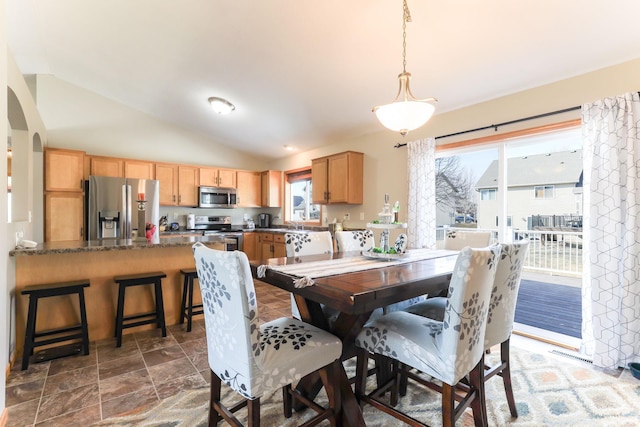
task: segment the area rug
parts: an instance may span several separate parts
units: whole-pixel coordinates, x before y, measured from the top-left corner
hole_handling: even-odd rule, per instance
[[[512,346],[512,377],[519,418],[511,418],[505,397],[501,379],[497,376],[487,382],[487,406],[490,426],[556,426],[625,427],[640,426],[640,382],[631,376],[628,370],[611,372],[602,371],[585,362],[550,353],[540,354],[526,351]],[[100,426],[194,427],[207,425],[209,389],[205,388],[181,393],[163,401],[151,410],[140,414],[108,419],[93,425]],[[401,399],[398,408],[431,425],[437,426],[442,424],[440,412],[440,396],[417,385],[410,383],[407,396]],[[296,413],[289,419],[285,419],[282,414],[281,392],[276,392],[262,399],[262,426],[295,426],[313,415],[311,411]],[[363,411],[367,426],[383,427],[396,427],[402,423],[367,405]],[[456,426],[472,426],[474,421],[468,409],[457,422]],[[354,365],[350,360],[346,366],[348,374],[352,374]],[[487,357],[493,362],[498,356],[495,352]],[[241,421],[246,421],[246,410],[241,413]],[[225,390],[228,398],[235,397],[229,390]],[[326,401],[321,393],[317,400]]]

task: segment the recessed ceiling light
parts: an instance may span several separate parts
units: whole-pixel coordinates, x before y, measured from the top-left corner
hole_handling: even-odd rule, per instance
[[[295,147],[291,145],[287,145],[289,144],[285,145],[284,144],[283,148],[288,151],[294,151],[295,149]]]
[[[221,115],[226,115],[230,113],[235,110],[235,106],[232,103],[225,99],[217,97],[212,97],[208,98],[209,103],[210,103],[212,110]]]

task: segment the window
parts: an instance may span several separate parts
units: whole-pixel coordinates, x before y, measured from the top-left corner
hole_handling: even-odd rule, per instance
[[[483,200],[496,200],[497,190],[495,189],[482,189],[484,190],[480,190],[480,199]]]
[[[285,179],[286,187],[285,192],[286,196],[285,209],[285,221],[296,222],[315,223],[320,224],[321,218],[321,205],[312,204],[312,189],[311,168],[304,168],[306,169],[294,170],[285,172]]]
[[[535,186],[534,188],[535,198],[553,198],[554,192],[554,185],[545,185],[543,186]]]

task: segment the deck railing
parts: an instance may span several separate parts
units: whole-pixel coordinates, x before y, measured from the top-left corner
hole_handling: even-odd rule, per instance
[[[513,230],[512,241],[526,239],[530,240],[530,245],[524,268],[529,271],[533,271],[568,276],[580,276],[582,272],[582,232],[529,230]],[[497,241],[497,231],[490,229],[476,229],[449,227],[440,227],[436,229],[437,248],[444,248],[445,230],[476,231],[491,231],[493,241]]]

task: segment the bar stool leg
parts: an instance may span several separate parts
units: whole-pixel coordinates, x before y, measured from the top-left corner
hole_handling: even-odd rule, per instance
[[[156,314],[158,321],[157,323],[158,327],[162,329],[162,336],[165,337],[167,336],[165,320],[164,311],[162,291],[161,284],[161,279],[157,279],[155,282],[155,287],[156,309]]]
[[[122,343],[123,317],[124,319],[124,306],[125,294],[126,286],[121,283],[119,284],[118,301],[117,314],[116,319],[115,336],[117,339],[116,347],[121,347]]]
[[[184,274],[183,290],[182,295],[182,300],[180,318],[180,324],[183,324],[186,316],[185,317],[186,308],[187,294],[189,278],[188,274]]]
[[[26,329],[26,333],[23,351],[22,370],[26,370],[28,367],[30,357],[33,353],[34,346],[35,326],[36,322],[37,302],[38,298],[30,296],[29,301],[28,317]]]
[[[84,294],[84,290],[82,287],[79,292],[79,300],[80,308],[81,322],[82,334],[83,338],[82,338],[84,350],[84,355],[89,355],[89,345],[88,328],[88,324],[86,310],[85,299]]]
[[[193,306],[193,294],[194,280],[193,276],[189,276],[188,297],[188,315],[187,332],[191,332],[192,328]]]

